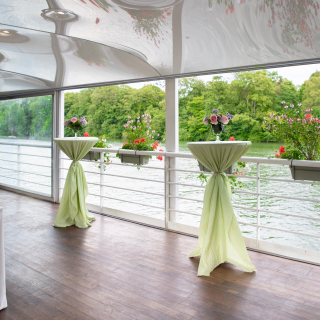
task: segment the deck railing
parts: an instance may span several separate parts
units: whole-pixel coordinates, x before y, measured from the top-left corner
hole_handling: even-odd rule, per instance
[[[107,148],[95,148],[91,150],[100,152],[100,159],[96,161],[82,161],[89,185],[88,208],[94,211],[158,227],[193,235],[197,235],[205,186],[197,178],[200,172],[192,154],[180,152],[137,151]],[[279,168],[290,165],[310,167],[320,167],[320,162],[246,157],[239,159],[250,164],[252,171],[243,175],[228,175],[244,182],[244,187],[233,189],[233,205],[243,234],[248,247],[311,262],[320,263],[320,182],[290,179],[289,171],[279,170],[279,176],[270,175],[264,166],[271,168]],[[0,142],[0,185],[43,195],[52,195],[51,144],[9,142]],[[153,161],[137,170],[137,166],[120,163],[119,159],[114,157],[116,153],[158,156],[162,156],[164,161]],[[67,171],[71,161],[60,152],[59,179],[61,196]],[[103,155],[106,151],[110,154],[111,162],[105,166]],[[179,167],[170,167],[170,158],[179,159]],[[210,173],[202,172],[209,177]],[[283,188],[289,191],[284,194]]]
[[[192,168],[182,164],[179,168],[169,168],[169,159],[173,157],[181,161],[194,158],[191,153],[176,152],[137,151],[107,148],[95,148],[91,150],[101,152],[99,162],[82,161],[87,176],[95,176],[99,179],[88,179],[89,195],[97,201],[88,200],[88,208],[94,211],[163,228],[188,234],[197,235],[201,213],[204,185],[199,185],[197,177],[200,173],[195,160]],[[261,173],[261,165],[278,166],[288,165],[316,167],[320,167],[320,162],[246,157],[238,160],[246,162],[253,168],[251,174],[239,175],[227,175],[249,182],[250,189],[242,188],[233,190],[233,205],[246,242],[247,246],[254,249],[291,257],[302,260],[320,263],[320,198],[315,196],[318,192],[320,183],[302,180],[298,181],[285,177],[271,177]],[[152,164],[141,166],[139,171],[135,165],[122,164],[115,158],[104,168],[103,152],[108,152],[111,156],[117,153],[156,156],[161,156],[166,159],[162,163],[153,161]],[[260,186],[264,182],[298,186],[302,185],[314,188],[313,195],[283,195],[274,190],[266,191]],[[310,204],[314,206],[310,212],[304,208],[301,214],[289,211],[277,210],[277,203],[283,201]],[[169,191],[173,185],[184,189],[183,194],[178,190],[171,195]],[[251,205],[241,204],[242,196],[252,197],[249,201]],[[155,213],[150,215],[141,208],[134,212],[133,207],[145,207]],[[272,222],[266,221],[266,216],[279,221],[280,227]],[[130,193],[143,195],[143,202],[139,196],[130,199]],[[61,172],[66,172],[69,164],[65,163],[61,168]],[[179,179],[173,178],[170,172],[175,172],[179,173]],[[287,226],[283,220],[288,218],[297,219],[293,222],[289,221]],[[121,191],[123,196],[114,196],[115,190]],[[263,205],[263,199],[268,199],[268,206]],[[181,181],[181,173],[189,176]],[[134,185],[128,185],[128,181],[136,181]],[[111,181],[116,181],[119,185],[112,185]],[[93,163],[100,166],[100,168],[92,167]],[[60,160],[69,162],[63,156]],[[189,192],[197,196],[188,196]],[[61,183],[65,179],[61,175]],[[256,182],[254,187],[251,182]],[[150,190],[152,184],[154,190]],[[294,242],[291,246],[290,240]]]
[[[0,141],[0,169],[1,185],[23,191],[32,192],[41,195],[51,197],[52,195],[52,169],[51,162],[52,156],[51,145],[50,143],[46,144],[22,142],[13,141]]]

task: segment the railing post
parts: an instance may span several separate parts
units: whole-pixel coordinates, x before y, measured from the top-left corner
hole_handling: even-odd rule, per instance
[[[257,225],[256,232],[257,244],[257,248],[259,247],[260,233],[260,181],[261,183],[260,176],[260,163],[257,163]]]
[[[104,193],[104,174],[103,176],[104,170],[104,152],[101,152],[100,155],[100,189],[100,212],[103,212],[104,202],[104,197],[103,199]]]
[[[60,138],[64,137],[64,91],[55,91],[53,97],[53,108],[52,117],[53,121],[52,126],[53,124],[53,130],[52,134],[53,138]],[[59,197],[60,175],[60,168],[64,166],[64,160],[60,160],[61,151],[59,149],[56,144],[52,140],[52,194],[54,202],[59,202]]]
[[[178,87],[178,79],[174,78],[166,79],[166,152],[179,152],[179,116]],[[168,221],[176,221],[176,212],[171,210],[178,210],[178,199],[174,198],[170,198],[169,196],[178,196],[179,194],[178,185],[169,183],[175,183],[179,181],[178,171],[172,171],[178,168],[178,159],[173,157],[166,157],[165,161],[165,222],[166,228],[168,228]]]
[[[21,157],[20,155],[21,151],[21,147],[22,146],[18,145],[17,150],[17,165],[18,163],[17,170],[18,172],[17,173],[18,189],[22,188],[21,187],[21,173],[20,175],[21,169]]]

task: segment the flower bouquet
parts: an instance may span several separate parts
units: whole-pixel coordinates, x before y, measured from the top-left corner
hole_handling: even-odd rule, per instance
[[[228,111],[225,116],[216,109],[212,109],[212,115],[208,116],[207,116],[203,119],[203,123],[207,125],[210,124],[212,129],[212,133],[216,134],[216,141],[220,141],[219,137],[220,133],[225,131],[225,125],[229,123],[229,121],[235,116],[231,115]]]
[[[78,118],[76,114],[75,116],[70,119],[65,121],[64,124],[67,127],[71,129],[72,129],[75,134],[75,137],[77,137],[77,132],[83,128],[87,123],[86,119],[83,117]]]
[[[129,115],[128,118],[127,123],[123,125],[124,129],[124,135],[128,142],[124,142],[121,149],[125,149],[143,151],[153,151],[158,148],[159,144],[154,138],[156,134],[154,129],[153,131],[151,125],[152,119],[151,115],[147,114],[142,114],[141,117],[137,117],[134,121]],[[121,154],[117,154],[117,157],[119,157],[123,163],[131,163],[139,165],[143,165],[148,163],[150,156],[133,155]],[[163,156],[157,156],[158,160],[163,160]],[[160,149],[159,151],[165,151]]]

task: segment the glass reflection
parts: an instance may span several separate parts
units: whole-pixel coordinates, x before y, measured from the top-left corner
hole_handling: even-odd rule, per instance
[[[17,30],[9,29],[0,29],[0,42],[15,43],[20,43],[25,42],[29,40],[29,38],[23,35],[19,34]]]

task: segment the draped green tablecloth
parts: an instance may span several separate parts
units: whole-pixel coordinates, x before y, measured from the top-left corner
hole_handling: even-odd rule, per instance
[[[88,194],[88,187],[83,169],[79,161],[86,155],[98,140],[98,138],[89,137],[87,138],[58,138],[54,139],[55,142],[59,147],[69,158],[73,160],[69,168],[58,212],[54,224],[55,227],[65,227],[75,225],[80,228],[86,228],[90,226],[90,222],[96,218],[90,217],[87,210],[85,201]]]
[[[247,152],[251,145],[250,141],[232,141],[224,142],[200,142],[188,143],[187,146],[198,161],[213,172],[207,183],[204,196],[202,213],[199,231],[198,247],[190,253],[190,257],[201,255],[198,271],[198,276],[209,276],[212,270],[222,263],[227,262],[231,263],[248,272],[252,272],[256,270],[255,266],[251,262],[236,218],[233,209],[231,201],[231,190],[229,180],[223,171],[225,170]]]

